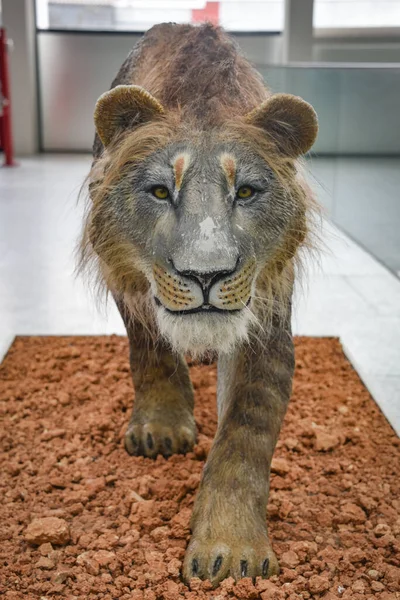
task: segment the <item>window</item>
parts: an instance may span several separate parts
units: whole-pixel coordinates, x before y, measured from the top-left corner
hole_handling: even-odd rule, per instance
[[[79,29],[122,31],[144,31],[159,22],[175,22],[180,23],[210,21],[221,25],[229,31],[248,31],[279,32],[283,30],[284,16],[284,0],[222,0],[218,1],[196,0],[36,0],[38,29]]]
[[[400,27],[400,0],[314,0],[314,11],[313,24],[315,28],[330,28],[334,29],[345,28],[371,28]]]

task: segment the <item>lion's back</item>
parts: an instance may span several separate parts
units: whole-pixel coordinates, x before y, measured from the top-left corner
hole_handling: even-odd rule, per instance
[[[199,26],[164,23],[153,27],[147,32],[128,58],[129,64],[122,67],[120,73],[124,81],[117,77],[113,85],[121,83],[132,83],[143,87],[154,96],[167,108],[173,109],[178,106],[189,109],[201,118],[207,118],[215,109],[216,102],[223,105],[239,112],[246,112],[265,99],[266,91],[261,77],[242,55],[234,40],[220,28],[207,23]],[[212,111],[208,110],[213,103]]]
[[[233,39],[220,28],[207,23],[199,26],[184,24],[162,23],[151,28],[135,46],[122,65],[111,86],[135,84],[143,87],[151,94],[168,110],[181,110],[184,118],[193,121],[202,129],[221,123],[226,119],[245,114],[268,97],[268,93],[259,74],[243,56]],[[94,146],[94,157],[101,155],[102,147],[100,141],[96,138]]]

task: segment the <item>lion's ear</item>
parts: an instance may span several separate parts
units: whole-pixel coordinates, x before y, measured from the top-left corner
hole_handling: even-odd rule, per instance
[[[306,153],[312,146],[316,139],[318,128],[318,121],[316,113],[312,106],[299,97],[287,94],[275,94],[246,116],[246,121],[251,124],[264,129],[267,133],[271,135],[278,146],[282,153],[289,157],[294,158]]]
[[[143,124],[151,120],[157,115],[163,114],[164,110],[161,104],[150,94],[146,90],[139,86],[131,85],[120,85],[101,95],[96,104],[94,115],[94,119],[97,132],[104,146],[108,146],[116,134],[126,129],[133,129],[135,126]]]

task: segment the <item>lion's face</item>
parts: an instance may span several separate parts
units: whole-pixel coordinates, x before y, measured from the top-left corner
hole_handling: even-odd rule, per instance
[[[150,283],[151,292],[160,331],[176,349],[201,353],[210,350],[227,351],[237,339],[246,337],[248,326],[252,319],[252,299],[255,293],[255,281],[260,271],[275,253],[282,237],[290,226],[294,212],[293,202],[268,165],[245,145],[219,142],[209,137],[196,144],[188,142],[173,143],[149,156],[121,179],[113,193],[121,234],[125,240],[134,246],[138,264]]]
[[[208,351],[228,352],[236,341],[247,337],[251,322],[256,320],[252,309],[261,302],[258,296],[275,306],[277,287],[284,268],[305,236],[305,189],[297,179],[295,159],[311,147],[317,133],[317,118],[312,107],[299,98],[283,94],[274,95],[245,116],[230,120],[229,115],[216,127],[198,127],[179,112],[168,111],[144,89],[134,85],[120,85],[102,95],[96,105],[95,123],[106,152],[93,171],[92,204],[87,229],[91,247],[110,273],[109,284],[117,294],[132,294],[136,287],[137,277],[147,279],[152,304],[160,332],[176,350],[202,354]],[[265,288],[260,292],[260,281]]]

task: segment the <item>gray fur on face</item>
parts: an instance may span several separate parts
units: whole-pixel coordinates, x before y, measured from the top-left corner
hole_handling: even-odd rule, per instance
[[[157,320],[167,338],[171,319],[162,319],[162,315],[173,314],[175,331],[178,319],[187,319],[190,313],[192,324],[200,312],[204,329],[204,318],[206,311],[217,313],[212,322],[214,328],[230,312],[242,313],[245,321],[246,309],[255,290],[255,281],[258,274],[272,256],[290,225],[294,210],[291,200],[268,165],[246,145],[215,143],[203,140],[201,144],[175,143],[151,155],[122,179],[113,194],[118,220],[125,239],[134,245],[140,257],[141,268],[149,281],[157,309]],[[250,186],[255,193],[249,198],[243,200],[236,195],[241,186]],[[163,201],[155,197],[153,191],[157,185],[168,189],[169,197]],[[174,166],[179,158],[183,167],[181,180],[177,184]],[[223,165],[227,158],[234,167],[230,179]]]
[[[129,177],[120,182],[121,192],[115,190],[125,236],[142,250],[143,256],[150,264],[157,259],[164,261],[171,258],[180,271],[190,270],[199,271],[230,270],[235,267],[238,257],[242,259],[253,257],[258,261],[267,260],[292,216],[290,200],[270,168],[246,146],[220,144],[210,148],[181,143],[172,145],[152,155],[132,171]],[[181,189],[176,192],[173,168],[174,157],[184,153],[191,160],[184,174]],[[230,189],[219,159],[224,154],[233,155],[237,166],[234,189]],[[249,199],[235,199],[235,194],[240,187],[247,185],[256,189],[255,196]],[[171,194],[168,200],[157,200],[151,191],[154,186],[166,186]]]

